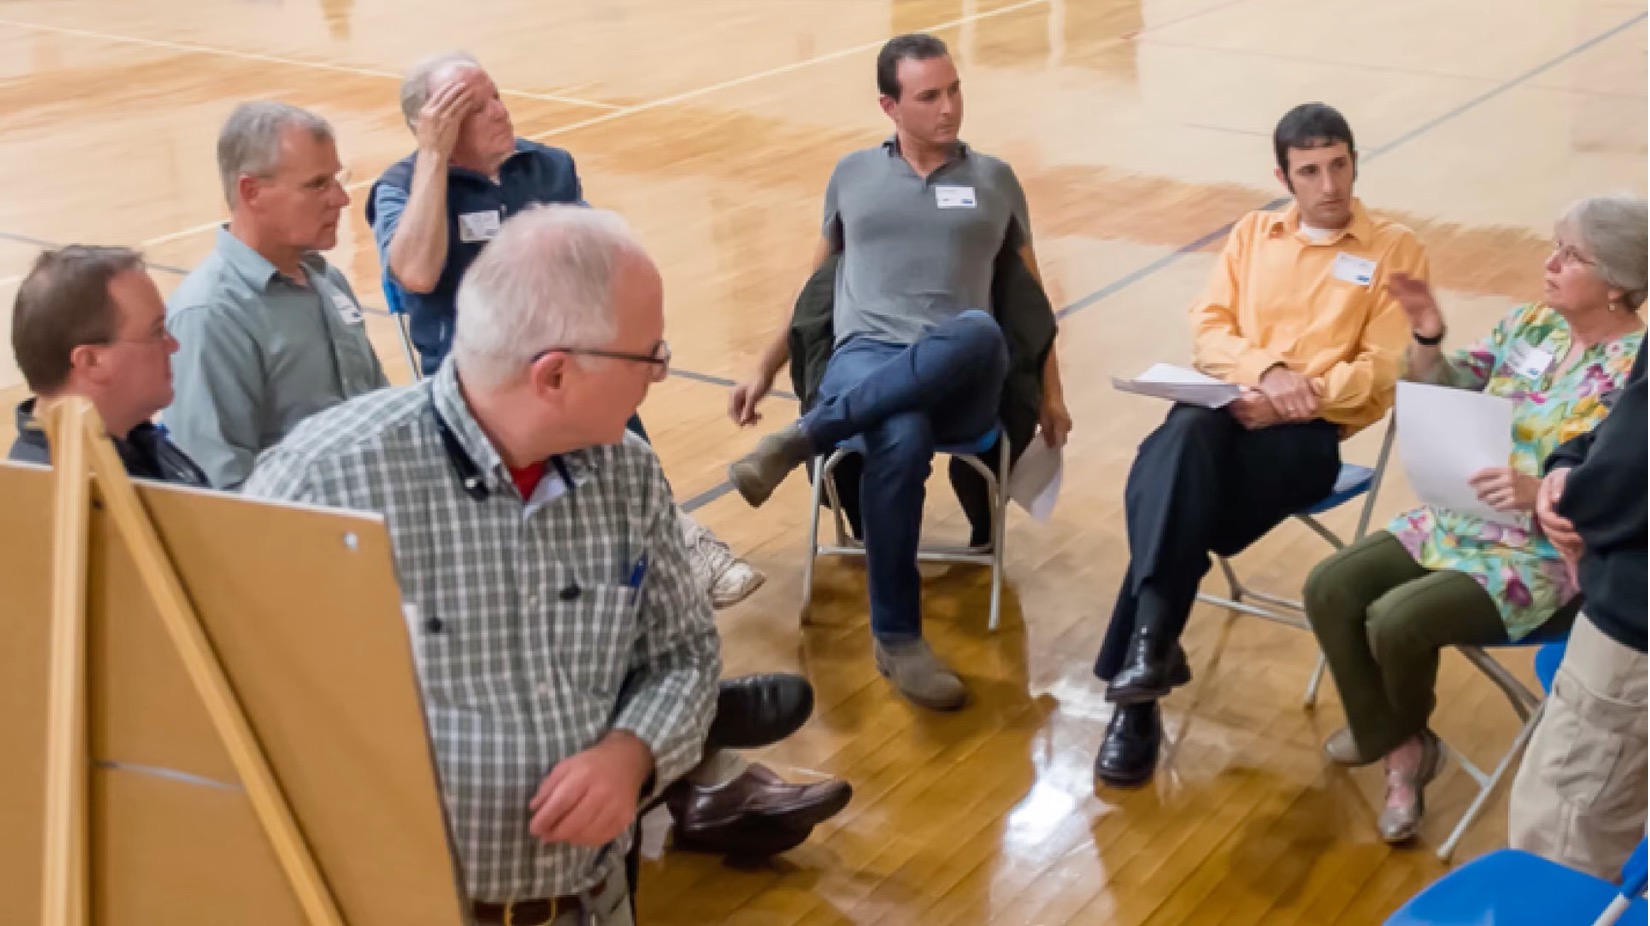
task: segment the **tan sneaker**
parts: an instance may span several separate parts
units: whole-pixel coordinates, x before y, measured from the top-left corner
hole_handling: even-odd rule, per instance
[[[876,640],[874,649],[876,665],[880,673],[891,680],[901,695],[919,706],[938,711],[958,710],[967,702],[968,692],[959,676],[933,653],[924,640],[918,640],[890,645]]]

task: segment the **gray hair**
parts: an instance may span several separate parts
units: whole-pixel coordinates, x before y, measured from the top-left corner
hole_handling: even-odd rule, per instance
[[[448,51],[429,56],[415,63],[406,73],[401,86],[400,97],[401,110],[408,127],[415,130],[421,112],[431,94],[431,80],[438,73],[452,66],[467,66],[481,69],[480,63],[473,55],[463,51]]]
[[[531,208],[509,219],[464,275],[456,297],[456,327],[452,351],[456,365],[468,383],[482,388],[502,386],[521,376],[537,354],[553,347],[602,347],[619,333],[612,291],[615,269],[625,252],[646,257],[622,218],[612,212],[571,205],[549,205]]]
[[[258,101],[239,104],[220,130],[217,146],[218,166],[226,200],[232,208],[237,204],[236,189],[239,177],[244,175],[265,178],[271,176],[278,166],[282,133],[288,128],[306,129],[319,141],[334,141],[333,130],[324,118],[301,108],[274,101]]]
[[[1650,212],[1643,197],[1630,193],[1613,193],[1581,199],[1567,208],[1559,224],[1573,230],[1581,246],[1595,262],[1595,273],[1608,285],[1623,292],[1623,304],[1636,311],[1646,301],[1647,263],[1650,259]]]

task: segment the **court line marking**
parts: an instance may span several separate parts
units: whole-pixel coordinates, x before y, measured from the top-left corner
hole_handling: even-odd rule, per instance
[[[356,75],[401,80],[405,75],[385,70],[257,53],[194,43],[179,42],[0,18],[0,25],[124,44],[131,44],[175,51],[200,54]],[[499,88],[502,95],[590,108],[614,110],[621,109],[622,105],[545,93]]]
[[[1445,123],[1458,117],[1603,42],[1649,17],[1650,13],[1641,12],[1598,35],[1490,89],[1398,136],[1363,153],[1360,160],[1364,163],[1380,157]],[[1055,316],[1062,320],[1113,295],[1177,262],[1182,258],[1226,237],[1238,219],[1233,220],[1069,304],[1058,311]],[[684,512],[692,512],[728,494],[732,489],[732,485],[725,480],[694,496],[680,506]],[[1275,209],[1288,202],[1290,197],[1278,197],[1258,208],[1264,211]]]
[[[807,58],[649,101],[615,108],[608,112],[521,137],[534,141],[542,140],[699,97],[737,86],[773,77],[879,48],[887,41],[887,36],[878,39],[828,53]],[[1033,6],[1045,4],[1050,0],[1019,0],[1009,5],[956,18],[927,27],[920,31],[935,32],[1012,13]],[[147,248],[188,237],[216,227],[223,220],[215,220],[142,241],[142,247]],[[353,192],[372,186],[374,179],[362,179],[345,186],[347,191]]]

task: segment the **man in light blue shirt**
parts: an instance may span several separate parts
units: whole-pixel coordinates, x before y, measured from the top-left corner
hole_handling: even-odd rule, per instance
[[[174,361],[176,398],[163,417],[176,443],[200,464],[215,487],[235,489],[249,477],[258,454],[274,445],[304,419],[345,400],[389,385],[365,332],[361,307],[344,275],[320,254],[336,245],[338,223],[349,198],[339,180],[341,166],[330,126],[318,116],[283,103],[259,102],[240,105],[225,124],[218,141],[218,163],[232,218],[218,231],[216,249],[189,276],[168,301],[167,326],[182,346]]]

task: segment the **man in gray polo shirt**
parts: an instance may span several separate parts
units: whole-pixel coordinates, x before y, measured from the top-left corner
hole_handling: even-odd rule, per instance
[[[1035,276],[1026,198],[1010,166],[972,149],[958,139],[963,110],[960,81],[943,41],[928,35],[902,35],[889,41],[878,56],[877,78],[882,108],[895,124],[895,135],[880,146],[852,153],[839,162],[826,190],[823,231],[815,256],[816,271],[834,251],[842,255],[836,278],[833,325],[836,342],[812,409],[729,467],[730,480],[750,504],[760,506],[794,467],[852,437],[861,437],[866,448],[861,495],[877,666],[904,696],[931,709],[956,709],[968,696],[961,679],[928,648],[921,637],[920,580],[916,564],[926,480],[935,446],[983,437],[995,426],[1008,362],[1004,334],[989,311],[995,258],[1005,246],[1015,248]],[[733,387],[729,413],[740,426],[756,422],[755,407],[789,357],[786,326],[781,326],[750,379]],[[1070,426],[1052,349],[1046,361],[1040,427],[1048,444],[1062,444]]]
[[[341,168],[332,131],[324,119],[306,111],[273,101],[239,105],[226,122],[218,139],[218,161],[231,219],[217,234],[216,248],[169,299],[167,326],[182,346],[173,362],[176,398],[163,416],[173,438],[204,469],[215,488],[235,489],[250,476],[257,454],[275,444],[309,415],[389,384],[366,335],[360,306],[344,275],[319,253],[335,246],[341,211],[350,200],[339,180]]]

